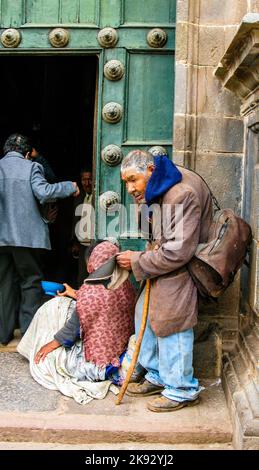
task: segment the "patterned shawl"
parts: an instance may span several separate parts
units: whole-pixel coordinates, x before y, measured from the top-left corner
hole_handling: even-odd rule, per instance
[[[134,320],[135,290],[128,279],[117,290],[108,290],[102,285],[83,284],[77,293],[77,310],[80,321],[81,335],[84,346],[85,359],[101,367],[105,367],[110,364],[115,366],[119,366],[119,357],[126,348],[128,343],[129,338],[134,331]],[[95,247],[89,259],[88,266],[88,272],[90,273],[94,271],[119,251],[117,247],[109,242],[105,241]]]

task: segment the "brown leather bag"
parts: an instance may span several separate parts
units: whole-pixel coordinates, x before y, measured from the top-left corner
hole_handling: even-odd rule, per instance
[[[200,294],[204,297],[210,297],[215,298],[219,297],[232,282],[237,272],[245,261],[246,256],[252,239],[252,234],[251,227],[241,218],[235,215],[231,209],[225,209],[216,211],[210,229],[207,243],[203,243],[199,244],[194,256],[188,264],[187,267],[197,287]]]

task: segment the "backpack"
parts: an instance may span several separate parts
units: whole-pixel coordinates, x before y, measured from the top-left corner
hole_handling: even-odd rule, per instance
[[[250,225],[243,219],[235,215],[231,209],[220,209],[216,199],[210,191],[213,201],[217,208],[210,228],[207,242],[199,244],[193,257],[188,264],[187,267],[192,278],[198,289],[201,296],[207,298],[216,298],[220,296],[233,281],[236,274],[244,262],[246,262],[246,258],[252,239],[252,231]]]

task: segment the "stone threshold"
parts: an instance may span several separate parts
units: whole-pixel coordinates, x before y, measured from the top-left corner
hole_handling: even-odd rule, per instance
[[[27,442],[71,444],[84,444],[88,445],[106,443],[114,444],[131,443],[135,445],[153,443],[167,445],[223,445],[232,443],[232,427],[220,379],[201,379],[200,383],[204,388],[201,394],[200,404],[193,407],[186,407],[178,411],[166,413],[155,413],[148,410],[145,405],[153,397],[133,398],[125,395],[121,405],[115,405],[116,397],[113,393],[109,392],[104,400],[94,400],[83,406],[58,392],[49,390],[44,388],[34,381],[30,375],[28,362],[17,353],[8,354],[0,353],[0,441],[13,442]]]
[[[104,443],[119,444],[129,442],[134,443],[181,444],[197,445],[214,444],[232,444],[232,428],[223,392],[220,381],[205,380],[201,383],[207,388],[202,392],[200,404],[194,407],[181,409],[176,412],[164,413],[153,413],[147,410],[146,403],[153,397],[140,398],[136,399],[131,397],[125,396],[121,405],[115,405],[115,396],[110,392],[104,400],[94,400],[86,406],[79,405],[71,399],[58,394],[59,401],[48,411],[29,411],[23,412],[16,410],[0,412],[0,441],[19,442],[30,442],[80,444],[89,444]],[[58,393],[45,391],[49,393]]]
[[[166,420],[153,419],[153,416],[148,417],[132,417],[110,416],[104,415],[87,417],[75,415],[44,417],[33,414],[21,416],[6,414],[0,416],[0,440],[11,442],[28,441],[38,442],[78,444],[108,443],[121,443],[126,442],[172,444],[200,444],[231,443],[232,432],[228,422],[216,424],[215,419],[213,424],[197,423],[197,413],[189,413],[189,419],[181,424],[184,411],[177,417],[167,414]]]

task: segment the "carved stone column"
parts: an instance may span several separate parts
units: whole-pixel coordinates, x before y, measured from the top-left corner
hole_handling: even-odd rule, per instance
[[[235,93],[242,100],[241,113],[244,119],[245,129],[244,183],[243,204],[243,217],[252,225],[253,235],[253,241],[250,258],[250,272],[244,270],[242,274],[242,309],[240,315],[240,322],[239,339],[234,352],[226,355],[223,373],[224,386],[233,422],[236,448],[259,449],[259,396],[258,392],[259,374],[259,13],[245,15],[237,33],[216,69],[215,74],[222,82],[223,86]]]
[[[259,209],[258,186],[259,157],[258,155],[259,149],[258,145],[259,131],[259,14],[248,14],[244,18],[240,28],[222,59],[214,74],[222,81],[223,86],[229,89],[241,98],[241,114],[244,118],[245,130],[245,157],[243,207],[243,217],[251,224],[255,243],[259,243],[258,222]],[[257,294],[259,287],[258,279],[259,275],[259,267],[255,261],[257,255],[254,248],[252,251],[252,265],[255,265],[253,270],[250,274],[249,294],[246,299],[253,314],[259,315],[259,303]]]

